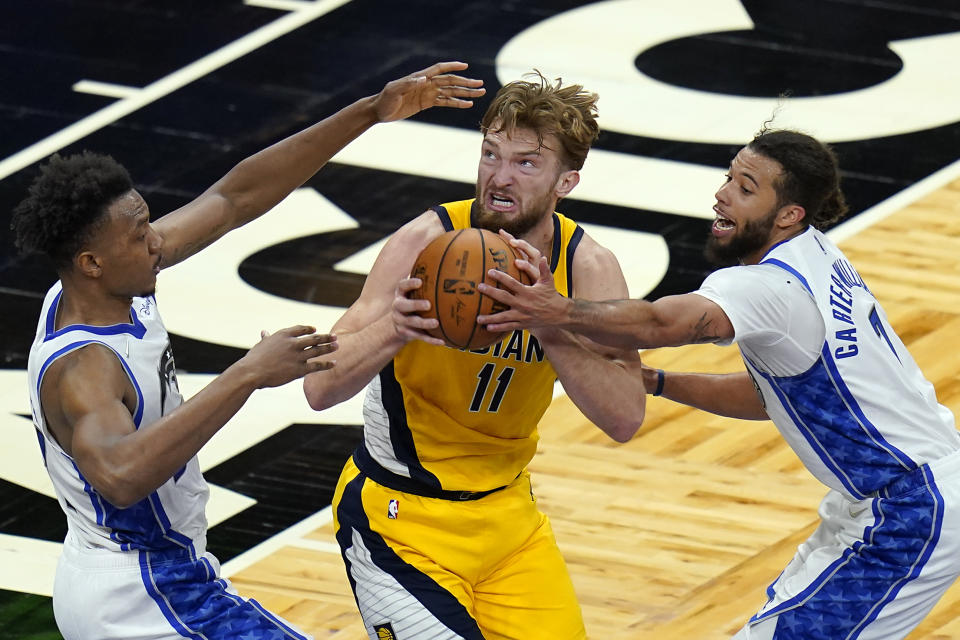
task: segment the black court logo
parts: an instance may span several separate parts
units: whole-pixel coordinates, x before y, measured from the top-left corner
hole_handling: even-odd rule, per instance
[[[390,623],[385,623],[380,625],[374,625],[374,629],[378,640],[396,640],[396,636]]]

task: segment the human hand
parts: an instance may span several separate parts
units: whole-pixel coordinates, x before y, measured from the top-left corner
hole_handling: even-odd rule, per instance
[[[530,329],[558,324],[567,300],[557,291],[547,258],[526,241],[515,238],[501,229],[500,234],[525,257],[514,261],[517,268],[528,275],[533,285],[525,285],[506,273],[495,269],[488,271],[488,276],[499,283],[499,288],[480,282],[477,287],[478,291],[508,306],[508,310],[488,315],[479,315],[477,321],[489,331],[512,331],[516,329]]]
[[[404,119],[433,106],[440,106],[458,108],[470,108],[473,104],[472,98],[478,98],[484,95],[483,81],[450,74],[449,72],[464,70],[469,66],[461,62],[441,62],[399,79],[389,82],[374,99],[374,108],[378,121],[386,122]]]
[[[431,335],[426,331],[440,327],[437,318],[426,318],[418,314],[430,310],[431,304],[429,300],[409,298],[409,294],[423,284],[419,278],[405,278],[400,281],[396,288],[391,310],[391,316],[396,332],[406,343],[416,339],[438,346],[444,345],[443,341]]]
[[[271,334],[265,331],[261,331],[261,340],[246,354],[242,360],[254,374],[259,388],[280,386],[312,372],[327,370],[336,365],[334,360],[322,360],[321,357],[333,352],[338,348],[336,336],[329,334],[317,334],[314,327],[299,325],[283,329]]]

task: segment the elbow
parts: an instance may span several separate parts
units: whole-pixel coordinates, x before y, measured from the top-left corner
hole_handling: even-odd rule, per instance
[[[131,507],[145,498],[150,492],[141,492],[132,479],[126,477],[122,470],[114,472],[101,473],[95,480],[89,480],[90,484],[102,498],[115,507],[125,509]]]
[[[642,407],[638,413],[632,413],[621,417],[611,422],[604,430],[611,439],[621,444],[630,441],[639,430],[643,422],[644,416],[644,412]]]
[[[303,379],[303,388],[304,394],[309,406],[316,411],[322,411],[335,405],[327,393],[324,393],[323,385],[316,380],[315,374],[310,374]]]

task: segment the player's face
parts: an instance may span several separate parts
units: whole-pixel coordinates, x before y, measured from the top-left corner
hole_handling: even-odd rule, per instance
[[[149,208],[138,192],[130,190],[107,208],[107,221],[99,231],[94,249],[101,261],[102,281],[110,293],[119,297],[149,296],[155,292],[157,275],[161,258],[162,239],[149,222]]]
[[[779,162],[744,147],[732,161],[725,184],[717,191],[714,209],[716,216],[712,226],[705,253],[710,261],[720,265],[757,262],[771,243],[772,233],[779,209],[775,182],[783,170]]]
[[[528,129],[515,129],[507,131],[488,131],[483,140],[476,190],[476,210],[473,221],[474,225],[495,232],[501,228],[518,237],[522,237],[553,212],[559,197],[559,189],[568,171],[561,165],[559,140],[552,134],[545,136],[541,145],[535,131]]]

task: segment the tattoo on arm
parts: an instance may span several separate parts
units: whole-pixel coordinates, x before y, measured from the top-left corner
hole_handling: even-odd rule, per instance
[[[711,327],[712,320],[708,319],[705,312],[694,325],[690,342],[693,343],[710,343],[715,342],[721,337],[715,334]]]

